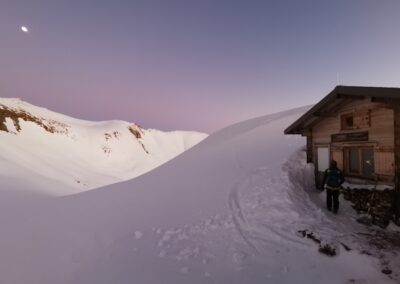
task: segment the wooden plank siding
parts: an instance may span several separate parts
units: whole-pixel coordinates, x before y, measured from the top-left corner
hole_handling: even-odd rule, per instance
[[[330,134],[360,131],[360,129],[346,130],[341,130],[341,125],[340,116],[345,113],[358,111],[361,113],[370,109],[370,127],[361,129],[367,129],[369,132],[369,141],[378,143],[380,147],[394,147],[394,111],[385,107],[380,103],[374,103],[367,100],[360,101],[354,101],[345,105],[338,109],[337,116],[325,118],[312,128],[313,144],[323,144],[331,142]]]
[[[374,159],[375,161],[375,172],[377,175],[388,176],[392,176],[395,174],[394,167],[394,162],[395,158],[394,156],[394,152],[385,152],[375,151]]]
[[[331,146],[331,158],[337,161],[339,168],[343,169],[344,163],[344,158],[343,151],[344,147],[359,146],[370,146],[374,147],[375,174],[377,180],[386,181],[393,181],[395,173],[395,111],[391,108],[382,103],[375,102],[371,102],[370,99],[361,100],[347,101],[336,109],[336,115],[332,117],[323,117],[312,129],[312,142],[313,146],[323,144]],[[331,134],[360,132],[361,131],[368,131],[368,141],[364,142],[341,142],[331,143]],[[342,130],[342,125],[341,116],[348,113],[354,113],[354,119],[355,125],[353,129]],[[396,153],[400,154],[400,106],[396,113],[398,121],[399,140],[397,145],[398,149]],[[400,155],[398,162],[400,166]],[[400,175],[400,170],[397,174]]]
[[[330,117],[322,120],[316,125],[314,126],[312,130],[313,142],[315,144],[329,144],[331,141],[331,134],[340,132],[340,122],[338,117]]]
[[[331,151],[331,155],[332,159],[336,161],[337,162],[337,166],[341,169],[343,169],[343,150],[339,148],[332,148]]]
[[[394,147],[394,111],[391,109],[383,108],[371,111],[371,127],[369,133],[369,140],[378,143],[378,147],[381,147],[385,148],[389,147],[393,149]]]

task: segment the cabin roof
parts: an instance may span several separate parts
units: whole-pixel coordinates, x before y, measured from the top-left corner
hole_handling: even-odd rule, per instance
[[[335,87],[332,91],[316,104],[308,111],[284,130],[284,134],[304,134],[305,131],[309,129],[323,118],[332,115],[336,106],[346,101],[369,98],[373,101],[378,102],[385,102],[389,103],[400,102],[400,88],[376,87],[348,86],[342,86],[340,85]]]

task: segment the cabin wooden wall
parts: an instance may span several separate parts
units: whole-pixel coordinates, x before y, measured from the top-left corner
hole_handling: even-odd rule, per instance
[[[383,152],[375,150],[375,172],[377,175],[381,175],[392,176],[395,174],[394,168],[395,164],[394,165],[395,156],[393,152]]]
[[[331,158],[337,162],[337,164],[338,168],[343,169],[343,150],[344,149],[340,148],[331,147]]]
[[[353,100],[340,106],[331,117],[321,117],[321,121],[312,128],[312,143],[314,147],[314,152],[317,145],[329,145],[331,149],[331,158],[336,160],[340,168],[343,169],[343,147],[350,146],[363,145],[374,146],[374,151],[375,171],[378,180],[387,181],[393,181],[395,173],[395,146],[394,131],[395,113],[393,109],[387,107],[382,103],[371,102],[368,98],[364,100]],[[351,142],[331,143],[331,134],[358,132],[360,131],[368,131],[369,139],[367,142]],[[352,112],[360,114],[360,116],[354,119],[364,120],[363,115],[369,112],[370,116],[370,121],[362,121],[361,128],[349,130],[341,130],[341,115]],[[399,124],[400,122],[400,111],[399,113]]]
[[[331,141],[331,134],[338,133],[340,132],[340,123],[339,118],[337,116],[333,117],[321,118],[321,120],[318,124],[314,126],[312,130],[313,142],[314,145],[319,144],[329,144]]]

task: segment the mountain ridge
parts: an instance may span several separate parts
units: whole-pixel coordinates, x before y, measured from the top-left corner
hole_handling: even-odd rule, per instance
[[[7,175],[18,177],[22,175],[32,176],[30,181],[35,183],[44,177],[50,180],[56,180],[72,189],[61,194],[74,193],[125,180],[133,178],[147,172],[178,155],[204,139],[207,135],[203,133],[191,131],[175,131],[165,132],[154,129],[145,129],[137,124],[119,120],[104,121],[96,122],[77,119],[43,108],[32,105],[19,99],[9,98],[0,98],[0,168],[4,174],[11,164],[20,169],[20,173],[9,170]],[[57,190],[48,189],[50,193],[60,194]]]

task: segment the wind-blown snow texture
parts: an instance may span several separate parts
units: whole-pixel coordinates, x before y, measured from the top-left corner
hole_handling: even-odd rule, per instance
[[[81,283],[109,284],[114,283],[235,283],[391,283],[381,272],[377,259],[359,253],[356,246],[349,253],[338,246],[338,239],[353,247],[352,238],[355,231],[363,229],[351,222],[351,227],[343,221],[350,217],[340,216],[336,219],[321,208],[321,200],[313,198],[312,170],[304,162],[304,154],[300,149],[304,144],[303,137],[283,136],[283,129],[306,111],[302,108],[254,119],[228,127],[214,134],[176,158],[152,171],[133,180],[69,196],[41,200],[33,204],[27,213],[25,207],[12,208],[12,213],[5,216],[1,213],[2,229],[0,236],[0,283],[26,284]],[[337,247],[339,255],[333,258],[320,254],[314,242],[299,235],[298,230],[313,230],[317,236]]]
[[[16,99],[0,98],[0,177],[3,181],[7,178],[19,178],[23,176],[25,182],[30,185],[32,190],[41,192],[45,191],[54,195],[61,195],[84,191],[93,188],[121,181],[130,179],[149,171],[186,150],[208,136],[202,133],[185,131],[163,132],[152,129],[144,129],[135,124],[122,121],[114,121],[94,122],[79,120],[44,109]]]

